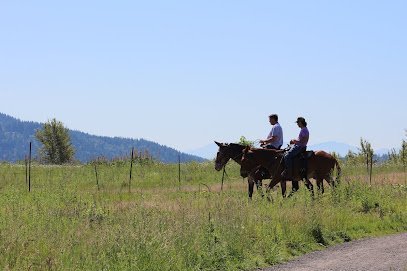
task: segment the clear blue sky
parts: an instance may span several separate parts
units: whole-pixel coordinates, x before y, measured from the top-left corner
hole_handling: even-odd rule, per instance
[[[126,1],[35,1],[1,0],[0,6],[0,112],[25,120],[44,122],[52,118],[60,120],[69,128],[99,135],[143,138],[182,150],[189,150],[209,144],[215,140],[227,142],[237,141],[242,134],[252,140],[266,137],[270,127],[267,117],[270,113],[278,113],[287,140],[298,135],[298,128],[294,122],[300,114],[307,119],[311,135],[310,145],[332,140],[358,146],[361,136],[371,142],[375,149],[398,147],[405,136],[407,125],[407,1]]]

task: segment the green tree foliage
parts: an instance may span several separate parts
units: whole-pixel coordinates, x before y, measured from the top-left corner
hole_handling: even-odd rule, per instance
[[[373,159],[374,153],[373,149],[371,145],[368,141],[361,138],[360,143],[360,155],[364,157],[366,162],[366,166],[368,175],[369,175],[369,180],[371,184],[372,174],[372,167],[374,162]]]
[[[358,159],[358,154],[350,150],[349,150],[347,154],[345,156],[345,161],[352,163],[356,162]]]
[[[403,165],[406,165],[407,161],[406,162],[407,158],[407,141],[403,140],[402,143],[401,149],[399,155]]]
[[[397,164],[399,161],[399,156],[395,148],[393,148],[388,152],[387,157],[388,155],[388,162],[390,163]]]
[[[371,145],[368,141],[361,138],[360,143],[360,153],[364,156],[369,156],[367,157],[373,156],[374,152],[373,153],[373,149]]]
[[[242,137],[241,135],[240,140],[238,143],[242,145],[247,146],[253,147],[254,146],[254,142],[252,141],[247,140],[243,135]]]
[[[62,122],[58,121],[54,118],[43,125],[43,130],[37,130],[36,135],[37,140],[43,144],[39,151],[41,159],[48,163],[55,164],[63,164],[69,162],[73,160],[74,153],[74,149],[71,143],[69,134],[69,130],[63,126]]]
[[[388,157],[388,163],[390,163],[400,165],[400,164],[404,166],[405,167],[407,163],[407,141],[403,139],[402,141],[400,150],[398,151],[394,148],[393,148],[389,151],[387,155]]]

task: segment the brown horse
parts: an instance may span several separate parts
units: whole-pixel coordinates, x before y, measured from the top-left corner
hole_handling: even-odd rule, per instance
[[[219,171],[227,164],[230,159],[234,160],[234,161],[240,165],[243,154],[243,152],[246,147],[247,146],[235,143],[220,143],[215,141],[219,148],[217,154],[215,162],[215,170]],[[261,183],[262,179],[270,178],[270,174],[266,171],[267,172],[264,177],[260,177],[262,174],[256,173],[257,170],[252,172],[254,174],[249,174],[245,177],[248,177],[248,191],[249,199],[252,199],[254,184],[256,184],[257,189],[261,191],[263,197],[264,196],[261,187]],[[256,174],[257,176],[253,176]]]
[[[246,146],[239,144],[233,143],[227,144],[229,143],[220,143],[215,141],[219,148],[217,154],[215,162],[215,170],[219,171],[227,164],[230,159],[234,160],[234,161],[240,165],[244,150]],[[262,167],[258,166],[255,171],[254,169],[252,174],[248,174],[244,177],[248,177],[248,193],[250,200],[252,197],[254,185],[256,184],[257,189],[261,191],[263,197],[264,195],[261,189],[263,179],[270,179],[270,173]],[[293,183],[293,191],[298,190],[298,182]]]
[[[279,181],[281,184],[283,197],[285,196],[286,190],[286,181],[281,176],[282,171],[284,170],[283,161],[284,151],[280,150],[254,149],[246,148],[242,157],[241,163],[241,176],[243,177],[256,171],[259,165],[265,167],[272,176],[272,180],[269,185],[268,190],[275,186]],[[319,189],[323,194],[323,182],[324,178],[332,187],[339,179],[341,169],[336,159],[331,155],[323,151],[315,151],[312,156],[308,158],[307,165],[307,175],[305,179],[306,184],[310,186],[309,189],[313,187],[309,181],[310,177],[316,180]],[[293,179],[298,181],[303,179],[300,173],[300,163],[298,157],[294,158],[293,173]],[[333,180],[332,175],[335,165],[337,169],[337,173],[336,180]]]

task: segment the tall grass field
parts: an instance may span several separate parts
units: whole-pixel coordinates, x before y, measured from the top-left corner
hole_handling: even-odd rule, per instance
[[[403,169],[397,166],[375,165],[371,184],[363,165],[344,165],[340,185],[333,190],[325,182],[325,193],[312,197],[302,184],[299,191],[291,197],[282,199],[280,187],[271,192],[271,202],[256,193],[250,202],[247,195],[247,181],[239,177],[239,166],[231,161],[227,166],[227,173],[222,187],[222,172],[215,171],[213,162],[177,164],[165,164],[139,161],[133,165],[132,178],[130,183],[130,162],[102,163],[95,165],[47,166],[34,164],[31,169],[31,192],[28,191],[25,166],[16,164],[0,164],[0,270],[169,270],[251,270],[281,262],[310,251],[319,250],[331,245],[365,237],[407,231],[407,189]]]

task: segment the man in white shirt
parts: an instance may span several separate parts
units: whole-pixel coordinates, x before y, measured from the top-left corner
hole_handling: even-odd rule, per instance
[[[283,144],[283,132],[282,128],[278,122],[278,115],[276,114],[271,114],[269,117],[269,121],[272,126],[272,128],[266,140],[260,140],[260,146],[264,148],[271,149],[280,149]]]

